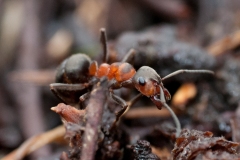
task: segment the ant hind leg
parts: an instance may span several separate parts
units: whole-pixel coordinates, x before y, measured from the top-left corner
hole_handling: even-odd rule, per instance
[[[52,83],[51,85],[50,83],[50,88],[51,90],[56,96],[57,97],[65,103],[67,103],[66,99],[63,96],[62,98],[62,93],[71,92],[81,91],[82,90],[90,86],[89,85],[88,83],[84,84],[84,83],[77,84],[73,84],[57,83]]]

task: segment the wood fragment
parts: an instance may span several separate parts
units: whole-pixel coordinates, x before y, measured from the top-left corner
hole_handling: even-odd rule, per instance
[[[152,146],[151,145],[152,150],[152,154],[153,153],[159,157],[161,159],[168,159],[166,158],[171,157],[171,151],[169,149],[165,148],[159,148]]]
[[[63,139],[65,133],[65,129],[63,125],[62,125],[44,133],[37,135],[34,136],[25,141],[21,146],[4,157],[3,158],[2,160],[18,160],[22,159],[26,156],[40,148],[45,145],[50,143],[59,141],[59,139]]]
[[[145,107],[142,107],[130,109],[129,111],[125,113],[124,118],[131,119],[141,118],[150,117],[170,117],[171,115],[167,109],[166,108],[162,108],[162,110],[159,110],[155,107],[157,106],[149,106]]]
[[[195,84],[191,83],[186,83],[181,86],[180,87],[174,95],[172,99],[172,106],[177,106],[181,108],[182,109],[184,109],[184,107],[190,99],[194,98],[195,97],[197,93],[197,89]]]
[[[82,123],[83,120],[84,122],[85,110],[79,110],[74,107],[70,106],[71,105],[66,105],[63,103],[59,103],[56,107],[52,107],[51,110],[59,114],[61,117],[64,123],[66,122],[70,123],[74,123],[78,124]]]
[[[8,79],[11,81],[18,82],[22,82],[30,84],[30,83],[35,85],[48,86],[50,82],[51,83],[54,82],[55,77],[54,76],[56,71],[52,70],[22,70],[20,71],[14,71],[9,73],[8,75]]]
[[[95,86],[91,93],[89,102],[86,108],[86,125],[83,140],[83,145],[81,153],[81,160],[92,160],[94,159],[98,140],[101,123],[104,108],[107,98],[107,93],[106,95],[107,91],[108,93],[106,80],[101,83]]]
[[[236,48],[239,46],[240,46],[240,30],[237,31],[231,35],[228,35],[217,41],[211,44],[207,47],[207,51],[211,54],[215,56],[219,56],[220,55]]]
[[[63,29],[59,29],[52,37],[47,44],[46,49],[47,52],[49,56],[55,59],[60,59],[64,57],[68,54],[73,43],[73,37],[69,31]]]

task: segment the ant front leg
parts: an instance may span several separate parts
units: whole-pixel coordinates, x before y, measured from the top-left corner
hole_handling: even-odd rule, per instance
[[[110,85],[109,86],[110,91],[112,89],[118,89],[124,87],[126,87],[127,88],[132,86],[133,84],[132,79],[130,79],[125,81],[124,81],[120,83],[115,80],[114,79]]]
[[[159,86],[160,90],[160,94],[159,95],[150,96],[150,98],[155,105],[156,105],[159,110],[161,110],[164,105],[165,103],[166,105],[166,101],[164,91],[162,90],[166,89],[161,86]],[[160,95],[160,98],[159,96]]]

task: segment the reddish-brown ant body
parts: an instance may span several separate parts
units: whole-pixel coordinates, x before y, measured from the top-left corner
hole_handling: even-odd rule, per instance
[[[127,63],[133,56],[135,52],[132,50],[127,54],[122,62],[117,62],[110,65],[106,63],[107,59],[107,55],[106,34],[104,29],[101,29],[101,38],[103,46],[104,54],[104,58],[103,63],[98,67],[97,61],[92,61],[89,57],[83,54],[78,54],[74,55],[62,62],[58,70],[56,78],[56,83],[50,84],[51,89],[58,97],[57,90],[64,90],[68,91],[81,90],[90,86],[98,82],[100,78],[107,77],[111,82],[109,86],[110,96],[115,101],[123,107],[116,115],[116,122],[120,117],[128,108],[128,104],[121,98],[113,94],[113,89],[129,86],[133,86],[141,93],[137,96],[144,95],[150,98],[156,106],[160,109],[164,106],[168,109],[173,117],[177,127],[176,137],[180,134],[181,129],[180,124],[178,119],[166,102],[170,100],[171,96],[167,89],[163,85],[162,81],[166,79],[181,73],[204,73],[213,74],[213,72],[208,70],[179,70],[170,74],[163,78],[160,77],[155,70],[148,66],[144,66],[137,70],[137,73],[131,64]],[[88,96],[90,92],[88,92],[80,97],[80,100],[83,101]]]
[[[89,72],[90,74],[90,75],[94,76],[98,78],[107,77],[109,81],[110,80],[114,80],[115,81],[115,85],[121,86],[123,82],[130,80],[135,74],[136,72],[132,65],[128,63],[124,62],[117,62],[113,63],[110,65],[106,63],[101,64],[98,69],[97,63],[95,61],[91,64]]]

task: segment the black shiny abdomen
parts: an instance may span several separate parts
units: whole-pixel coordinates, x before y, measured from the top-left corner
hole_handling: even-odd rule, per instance
[[[88,82],[90,78],[89,75],[89,68],[91,61],[91,60],[87,55],[79,53],[80,54],[75,54],[71,56],[62,62],[57,70],[56,78],[56,82],[59,83],[69,83],[67,84],[83,83]]]

